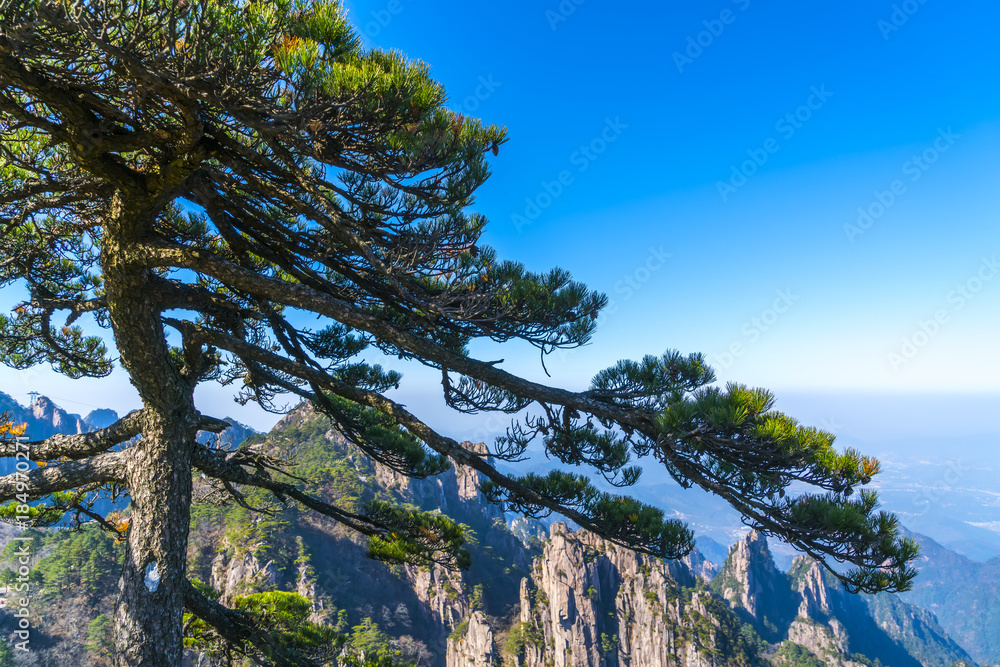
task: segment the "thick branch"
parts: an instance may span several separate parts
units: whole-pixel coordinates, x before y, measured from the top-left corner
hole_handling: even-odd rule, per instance
[[[184,604],[189,611],[216,630],[221,637],[236,650],[243,652],[252,645],[269,658],[270,663],[262,663],[258,659],[251,657],[258,665],[269,664],[278,667],[302,667],[303,663],[300,657],[292,654],[271,637],[269,633],[245,613],[228,608],[207,598],[194,587],[190,582],[186,580],[184,592]]]
[[[84,434],[56,434],[45,440],[24,443],[8,442],[0,443],[0,457],[14,457],[19,454],[31,461],[50,461],[61,458],[75,460],[82,459],[105,451],[140,434],[143,426],[144,413],[141,409],[128,414],[107,428]],[[199,429],[219,434],[230,426],[226,421],[202,415]]]
[[[66,324],[69,325],[80,317],[83,313],[99,311],[107,307],[105,298],[98,298],[80,301],[76,299],[58,298],[43,298],[33,295],[31,305],[37,308],[44,309],[48,311],[57,310],[67,310],[72,311]]]
[[[476,470],[489,480],[530,504],[554,511],[576,522],[581,526],[613,542],[638,551],[648,551],[626,540],[618,539],[613,534],[614,527],[598,525],[588,516],[544,496],[499,472],[486,461],[457,442],[439,434],[403,407],[378,393],[362,389],[337,380],[321,370],[307,366],[217,331],[187,322],[170,321],[172,325],[204,342],[311,383],[316,387],[383,412],[423,441],[435,451]],[[668,461],[701,487],[718,494],[758,526],[771,534],[781,536],[807,553],[823,560],[823,556],[831,556],[840,560],[846,558],[835,545],[825,544],[820,540],[807,536],[795,537],[781,518],[773,516],[773,511],[757,500],[748,497],[713,477],[701,466],[680,456],[656,431],[652,423],[643,423],[635,418],[636,410],[630,410],[628,415],[618,418],[620,423],[637,423],[637,429],[658,442],[656,453],[661,460]],[[626,415],[623,409],[601,404],[604,415],[611,410]],[[562,390],[550,390],[570,397],[579,396]]]
[[[244,292],[278,303],[329,317],[352,328],[368,332],[379,339],[440,366],[506,389],[518,396],[541,402],[557,404],[636,428],[651,427],[652,423],[637,410],[626,410],[583,394],[546,386],[519,377],[487,363],[451,351],[433,342],[397,328],[378,315],[304,285],[268,277],[242,267],[203,250],[172,245],[145,245],[149,263],[153,266],[185,268],[203,273]]]
[[[319,370],[305,366],[217,331],[213,331],[192,323],[171,321],[171,324],[220,348],[261,363],[312,383],[342,397],[383,412],[423,441],[433,450],[450,458],[457,463],[474,469],[491,481],[530,503],[551,510],[572,520],[581,526],[613,542],[629,548],[644,550],[635,545],[616,538],[607,527],[596,524],[590,517],[540,494],[498,471],[478,454],[467,449],[456,441],[438,433],[400,405],[376,392],[358,388],[339,381]],[[311,498],[290,485],[278,483],[258,475],[251,475],[237,465],[226,462],[230,466],[223,470],[217,463],[214,470],[203,468],[207,474],[239,483],[261,487],[293,497],[309,507],[334,518],[368,535],[371,527],[356,525],[357,519],[365,519],[352,514],[346,522],[340,517],[348,513]],[[202,461],[210,465],[219,459],[203,448],[196,451],[196,465],[202,468]],[[204,458],[207,453],[212,459]]]
[[[64,434],[56,434],[44,440],[25,443],[4,443],[0,448],[0,457],[13,457],[19,452],[27,452],[27,459],[33,461],[50,461],[64,457],[75,460],[85,458],[105,451],[140,434],[144,416],[143,411],[137,410],[126,415],[110,426],[90,433],[68,435]]]
[[[68,490],[91,484],[123,483],[125,462],[130,454],[126,451],[100,454],[82,461],[73,461],[36,468],[26,472],[15,472],[0,478],[0,502],[5,502],[16,498],[20,502],[24,500],[36,500],[55,492]]]

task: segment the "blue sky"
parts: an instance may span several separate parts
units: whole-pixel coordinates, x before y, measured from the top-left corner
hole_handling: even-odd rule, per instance
[[[527,3],[416,2],[412,0],[354,0],[346,4],[369,45],[397,49],[427,62],[449,92],[452,108],[507,127],[511,138],[493,161],[494,176],[481,190],[475,207],[492,220],[486,239],[505,256],[540,270],[559,265],[613,299],[592,346],[548,360],[551,382],[576,388],[616,359],[675,349],[708,353],[720,378],[775,388],[787,410],[808,420],[846,423],[849,435],[865,440],[880,432],[949,432],[958,420],[969,433],[1000,433],[989,411],[1000,396],[1000,264],[1000,85],[1000,53],[994,45],[1000,6],[983,1],[811,2],[748,0],[657,4],[598,0]],[[62,382],[45,370],[20,374],[2,369],[2,390],[23,401],[32,387],[83,413],[91,406],[136,407],[134,395],[120,372],[105,381]],[[420,387],[437,379],[413,367],[400,396],[435,415],[432,420],[460,435],[476,428],[445,415]],[[233,416],[262,429],[276,418],[237,407],[221,389],[202,390],[205,410]],[[508,369],[544,379],[536,353],[516,346],[504,351]],[[7,291],[0,300],[6,308],[18,295]]]

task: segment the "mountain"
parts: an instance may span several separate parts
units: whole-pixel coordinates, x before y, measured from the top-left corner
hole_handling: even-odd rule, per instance
[[[231,418],[227,417],[222,420],[227,422],[230,426],[220,433],[216,434],[205,431],[200,431],[196,439],[203,444],[209,444],[215,447],[226,449],[232,449],[238,446],[251,436],[258,435],[256,430]]]
[[[690,570],[681,563],[668,563],[621,548],[583,531],[570,531],[564,523],[554,523],[543,552],[534,562],[530,576],[520,580],[520,600],[512,623],[505,626],[474,612],[465,631],[448,642],[447,667],[500,665],[501,656],[523,667],[626,665],[645,667],[676,664],[694,667],[710,667],[723,655],[727,665],[760,665],[756,643],[743,630],[743,625],[723,602],[697,583]]]
[[[924,535],[909,533],[920,544],[921,552],[915,566],[919,573],[912,590],[902,595],[902,599],[934,613],[945,630],[968,651],[972,658],[981,663],[1000,664],[1000,556],[985,562],[977,562],[944,547]]]
[[[731,547],[724,562],[710,585],[711,589],[729,602],[734,610],[745,620],[754,626],[764,639],[771,642],[780,641],[795,618],[799,600],[792,592],[787,576],[776,567],[766,539],[758,533],[752,531],[747,537]]]
[[[23,423],[27,425],[25,435],[30,440],[41,440],[56,434],[78,434],[96,430],[116,421],[119,415],[113,410],[101,409],[95,410],[85,417],[72,413],[68,413],[45,396],[37,396],[30,406],[24,407],[8,395],[0,392],[0,413],[6,413],[16,423]],[[0,459],[0,476],[14,472],[16,463],[15,459]]]
[[[116,422],[120,417],[116,411],[104,408],[95,409],[83,417],[74,413],[68,413],[47,397],[42,395],[37,396],[29,406],[23,406],[7,394],[0,392],[0,413],[7,413],[15,423],[25,423],[27,427],[25,434],[29,440],[41,440],[56,434],[76,434],[90,432],[107,427]],[[245,439],[258,433],[253,429],[228,417],[223,420],[230,424],[229,428],[219,434],[200,432],[197,439],[201,442],[231,448],[237,446]],[[12,470],[13,461],[0,461],[0,474],[6,474]]]
[[[766,653],[771,656],[806,651],[826,665],[852,667],[877,661],[891,667],[946,667],[960,661],[971,663],[971,658],[939,625],[933,614],[905,602],[897,594],[857,595],[847,593],[837,579],[817,562],[806,556],[798,556],[787,574],[776,569],[765,538],[754,532],[731,548],[726,561],[710,587],[728,601],[739,615],[750,623],[764,639],[772,643]]]
[[[119,416],[113,410],[99,409],[92,412],[85,418],[77,414],[68,413],[45,396],[38,396],[29,407],[22,406],[10,396],[0,392],[0,412],[7,412],[16,423],[27,423],[26,436],[32,440],[41,440],[58,433],[65,434],[73,434],[89,432],[105,426],[117,420]]]
[[[110,409],[100,408],[92,411],[84,418],[84,422],[94,429],[100,429],[105,428],[113,424],[120,418],[116,411]]]
[[[266,435],[252,435],[247,443],[275,456],[288,457],[301,487],[352,512],[375,499],[442,512],[467,525],[472,562],[468,571],[450,571],[437,567],[388,566],[368,558],[365,541],[331,520],[249,491],[245,500],[267,513],[217,503],[218,492],[196,476],[188,559],[189,574],[231,605],[248,596],[285,591],[307,601],[310,622],[331,626],[348,634],[347,650],[390,656],[401,664],[441,667],[620,667],[752,665],[942,667],[970,658],[945,634],[932,615],[894,596],[850,596],[812,561],[797,559],[787,574],[776,567],[767,541],[753,532],[725,552],[717,542],[700,540],[699,546],[723,562],[720,569],[698,549],[681,561],[668,562],[643,556],[566,525],[506,516],[481,498],[478,472],[459,466],[433,478],[412,481],[370,460],[308,406],[299,406]],[[109,618],[122,547],[91,525],[82,531],[34,531],[32,644],[35,667],[107,664]],[[215,659],[191,650],[185,659],[202,667],[219,664]],[[11,544],[0,554],[0,570],[15,565]],[[0,612],[0,634],[12,631],[16,618]]]

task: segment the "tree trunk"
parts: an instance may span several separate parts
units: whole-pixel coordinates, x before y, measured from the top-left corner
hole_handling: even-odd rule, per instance
[[[124,566],[121,574],[115,619],[116,666],[121,667],[175,667],[181,665],[182,643],[181,635],[186,573],[186,558],[192,485],[191,466],[192,443],[196,432],[196,423],[190,410],[188,415],[158,415],[150,419],[126,473],[131,493],[131,512]]]
[[[192,486],[192,454],[199,416],[193,405],[193,386],[181,373],[167,343],[153,286],[155,278],[132,243],[150,235],[155,212],[147,200],[126,201],[120,193],[113,203],[111,220],[107,221],[101,255],[109,313],[120,358],[145,406],[145,423],[126,468],[126,484],[129,490],[131,504],[126,550],[115,614],[115,666],[120,667],[178,667],[181,663],[186,560]]]

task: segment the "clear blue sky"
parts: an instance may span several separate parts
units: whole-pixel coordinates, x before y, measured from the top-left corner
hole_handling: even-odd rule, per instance
[[[918,420],[925,432],[946,432],[957,416],[950,408],[934,416],[932,394],[974,395],[976,430],[998,433],[987,408],[1000,393],[1000,239],[1000,52],[995,45],[1000,6],[984,0],[890,2],[750,0],[679,3],[584,2],[492,3],[354,0],[346,4],[371,45],[397,49],[427,62],[449,92],[453,108],[509,128],[510,139],[493,162],[494,176],[482,189],[475,207],[493,220],[486,238],[504,255],[539,269],[560,265],[614,300],[592,346],[547,362],[554,383],[576,387],[614,360],[675,348],[708,353],[722,379],[772,387],[807,419],[849,413],[842,401],[827,409],[822,396],[882,396],[886,404],[911,406],[892,413],[903,431]],[[83,404],[136,407],[121,373],[104,382],[58,382],[45,371],[27,377],[0,369],[1,389],[23,401],[30,387],[64,399],[68,408],[87,411]],[[215,390],[204,393],[208,408],[266,428],[275,418],[242,411]],[[517,348],[504,353],[512,370],[543,378],[536,354]],[[426,375],[415,368],[401,393],[414,407],[435,405],[419,391]]]

